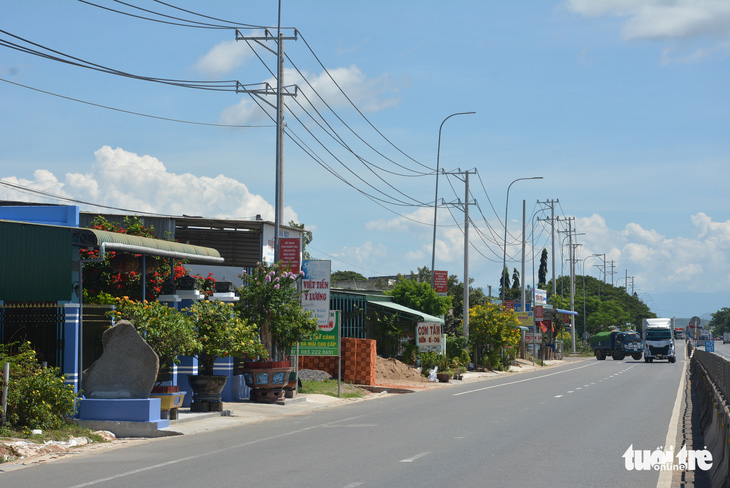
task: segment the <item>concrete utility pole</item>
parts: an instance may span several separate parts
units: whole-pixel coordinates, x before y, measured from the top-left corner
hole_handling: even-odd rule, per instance
[[[526,280],[525,275],[525,265],[526,243],[526,202],[523,198],[522,234],[522,243],[521,266],[521,311],[524,312],[526,311],[526,295],[525,284]]]
[[[538,201],[538,204],[549,206],[551,210],[551,215],[550,219],[551,225],[551,230],[552,252],[551,256],[553,289],[552,292],[554,297],[557,293],[556,280],[555,257],[555,212],[554,214],[555,207],[555,203],[559,203],[559,200],[551,200],[553,199],[542,202]],[[540,219],[538,217],[538,222]]]
[[[459,179],[459,175],[464,175],[465,191],[465,198],[463,203],[459,201],[451,203],[450,205],[462,206],[465,214],[464,235],[464,284],[463,307],[463,335],[466,340],[469,336],[469,264],[468,260],[469,242],[468,236],[469,224],[469,212],[468,208],[470,204],[475,204],[469,201],[469,174],[475,174],[477,170],[466,170],[464,171],[458,171],[447,173],[455,176]]]
[[[262,36],[243,36],[236,28],[236,41],[253,41],[277,56],[277,77],[276,98],[275,106],[263,99],[262,100],[276,110],[276,139],[275,174],[275,226],[274,249],[274,262],[279,262],[279,248],[280,228],[282,224],[284,207],[284,110],[283,95],[296,96],[296,86],[293,94],[284,92],[284,40],[297,40],[297,33],[295,29],[293,37],[284,37],[281,31],[281,5],[279,5],[278,23],[276,37],[267,28]],[[237,89],[236,93],[247,93],[259,96],[273,94],[268,86],[262,90]],[[277,49],[275,52],[262,43],[271,40],[277,41]]]

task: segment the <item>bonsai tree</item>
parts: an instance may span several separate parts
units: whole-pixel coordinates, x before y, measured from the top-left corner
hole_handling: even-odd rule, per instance
[[[251,273],[242,275],[243,286],[237,290],[241,299],[235,306],[238,314],[249,322],[257,325],[263,346],[273,360],[285,360],[291,348],[296,342],[308,339],[317,331],[317,321],[310,312],[302,309],[299,298],[300,294],[296,284],[302,275],[282,270],[280,262],[267,267],[259,263]]]
[[[256,325],[237,315],[232,304],[217,301],[201,300],[182,311],[188,313],[196,334],[198,347],[196,353],[199,363],[199,369],[202,375],[212,375],[216,358],[229,356],[245,358],[268,357],[268,353],[263,347],[259,339]]]
[[[141,336],[159,357],[160,372],[172,363],[179,364],[178,356],[193,355],[199,348],[199,342],[194,325],[189,316],[159,302],[134,301],[126,297],[116,298],[114,302],[116,308],[108,314],[118,320],[126,319],[132,323]]]

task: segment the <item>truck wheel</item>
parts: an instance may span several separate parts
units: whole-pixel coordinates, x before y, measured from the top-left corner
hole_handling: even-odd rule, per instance
[[[676,361],[676,357],[673,357],[669,358],[669,363],[675,363]]]
[[[620,360],[624,359],[624,355],[622,354],[614,354],[613,356],[612,354],[612,359],[615,360]]]
[[[596,349],[594,352],[595,356],[597,360],[602,360],[603,358],[602,352],[600,350]]]
[[[648,358],[644,358],[645,363],[649,363],[649,359]]]
[[[641,360],[642,356],[642,354],[633,354],[632,357],[635,360]]]

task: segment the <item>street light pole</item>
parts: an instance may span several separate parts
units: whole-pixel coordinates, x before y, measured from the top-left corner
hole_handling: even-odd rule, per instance
[[[504,271],[506,267],[506,258],[507,236],[507,218],[508,210],[509,194],[511,187],[515,182],[523,180],[532,180],[543,179],[543,177],[526,177],[513,180],[508,187],[506,199],[505,212],[504,229],[504,243],[503,262],[502,275],[501,279],[502,283],[502,302],[504,305],[506,286],[506,282],[504,274]]]
[[[439,170],[440,172],[440,149],[442,128],[445,122],[450,118],[459,115],[475,114],[477,112],[461,112],[457,113],[454,113],[446,117],[442,122],[439,129],[437,152],[436,181],[434,205],[434,217],[433,232],[432,253],[431,280],[432,288],[434,288],[435,272],[435,256],[436,234],[437,220],[438,198]]]

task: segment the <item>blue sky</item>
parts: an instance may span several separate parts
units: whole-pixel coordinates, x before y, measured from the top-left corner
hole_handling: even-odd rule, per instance
[[[597,254],[605,254],[614,284],[623,285],[627,274],[639,296],[659,315],[686,317],[711,313],[730,305],[730,75],[730,4],[725,1],[592,0],[530,1],[328,1],[298,2],[283,0],[282,25],[298,29],[298,40],[285,40],[285,85],[297,84],[299,95],[287,98],[284,189],[285,219],[301,222],[314,232],[313,257],[332,260],[333,270],[355,270],[367,276],[406,273],[430,264],[438,129],[451,113],[473,111],[477,114],[451,117],[443,126],[439,164],[448,172],[470,170],[470,275],[479,287],[497,289],[502,258],[506,190],[516,178],[543,176],[543,180],[515,182],[509,192],[507,267],[519,269],[522,200],[526,200],[528,237],[538,251],[550,245],[542,201],[557,200],[556,215],[576,218],[578,274],[599,275]],[[275,132],[267,115],[248,95],[181,87],[122,77],[54,61],[9,48],[7,43],[50,53],[29,42],[99,65],[144,77],[201,81],[236,80],[244,84],[273,82],[274,55],[234,39],[233,30],[191,28],[144,20],[99,8],[88,3],[159,20],[173,20],[107,0],[83,2],[31,0],[0,5],[0,152],[0,180],[76,200],[161,214],[273,219]],[[275,27],[277,2],[173,0],[167,3],[209,18],[150,1],[132,3],[148,10],[193,21],[221,25],[223,21]],[[436,267],[463,278],[464,180],[452,175],[440,179],[439,199],[450,205],[439,208]],[[0,186],[0,199],[62,202]],[[567,275],[567,247],[556,267]],[[191,124],[134,115],[127,112],[198,123]],[[247,36],[261,35],[262,30],[241,30]],[[532,264],[528,260],[526,278],[531,282]]]

